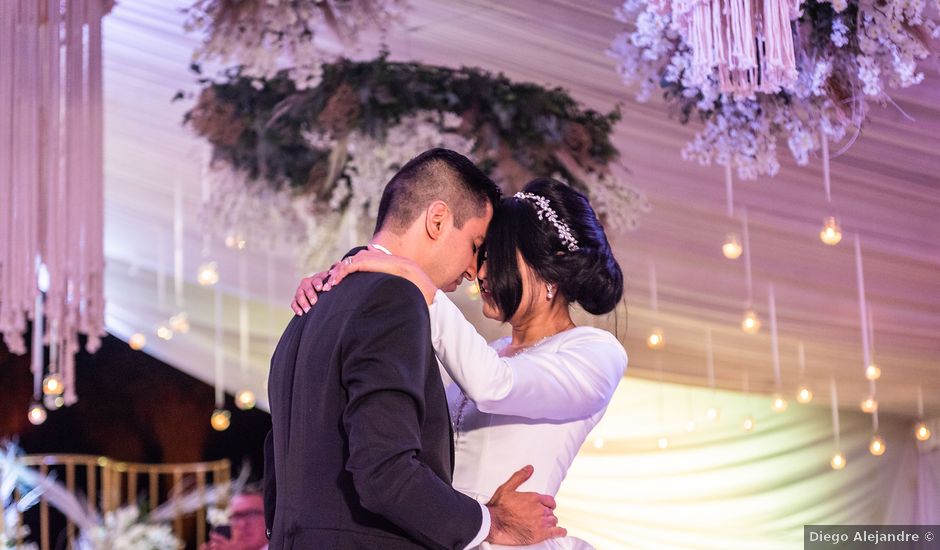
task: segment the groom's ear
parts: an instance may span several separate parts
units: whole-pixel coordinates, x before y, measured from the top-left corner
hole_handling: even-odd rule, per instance
[[[446,224],[450,214],[449,208],[445,202],[438,200],[431,203],[426,210],[425,221],[425,228],[429,238],[432,240],[438,240],[443,234],[446,228]]]

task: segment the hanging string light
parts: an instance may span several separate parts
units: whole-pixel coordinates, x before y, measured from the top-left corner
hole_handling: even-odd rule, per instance
[[[742,208],[742,222],[744,242],[744,251],[747,298],[747,304],[741,325],[742,330],[746,333],[753,335],[759,332],[761,325],[760,320],[753,308],[753,285],[751,263],[751,252],[749,238],[749,227],[746,209]]]
[[[734,260],[738,259],[742,255],[743,247],[737,234],[728,232],[722,245],[722,253],[727,259]]]
[[[872,358],[874,357],[875,353],[874,334],[873,315],[871,305],[866,303],[867,314],[868,318],[869,342]],[[872,360],[865,369],[865,376],[867,380],[874,381],[878,380],[881,375],[881,368]]]
[[[741,256],[743,249],[738,235],[734,232],[728,232],[722,246],[722,253],[727,259],[736,260]],[[726,204],[727,217],[734,219],[733,198],[733,180],[731,164],[730,162],[725,165]]]
[[[916,439],[920,441],[926,441],[930,439],[931,435],[931,431],[924,420],[924,408],[922,391],[922,387],[918,384],[917,395],[918,417],[919,421],[915,424],[914,431]]]
[[[248,410],[254,408],[256,404],[256,398],[254,392],[246,389],[238,392],[235,397],[236,405],[240,410]]]
[[[886,451],[886,445],[884,439],[879,434],[879,422],[877,410],[872,413],[873,434],[869,444],[869,452],[875,456],[882,456]]]
[[[832,246],[837,245],[842,239],[842,231],[840,226],[835,217],[825,217],[823,227],[819,233],[820,239],[823,243]]]
[[[801,404],[807,404],[811,402],[814,396],[813,392],[805,381],[805,349],[802,341],[798,343],[798,354],[799,374],[801,382],[797,389],[796,396],[797,401]]]
[[[249,378],[250,337],[250,322],[248,304],[245,296],[247,283],[245,254],[239,251],[238,256],[239,302],[239,343],[240,371],[242,383]],[[243,410],[253,409],[256,403],[255,394],[249,389],[243,389],[236,394],[236,406]]]
[[[219,275],[217,263],[209,260],[208,262],[203,262],[200,266],[197,275],[197,282],[202,286],[212,286],[217,284],[219,280]]]
[[[658,319],[659,315],[657,279],[655,264],[652,260],[649,263],[649,277],[650,299],[651,307],[654,317]],[[658,350],[663,348],[665,344],[665,337],[662,328],[654,325],[647,337],[647,346],[651,349]]]
[[[842,231],[835,217],[830,215],[825,218],[823,227],[819,235],[822,242],[828,245],[833,246],[837,245],[842,239]],[[822,129],[820,137],[823,160],[823,176],[827,205],[831,210],[831,188],[830,165],[828,142],[828,138]]]
[[[210,419],[210,423],[213,429],[217,431],[225,431],[230,427],[231,421],[231,413],[227,410],[221,408],[217,408],[213,412]]]
[[[929,440],[931,436],[931,432],[925,422],[919,421],[915,426],[915,436],[917,440],[921,441],[925,441]]]
[[[60,376],[54,373],[51,373],[44,377],[43,382],[43,394],[54,396],[64,394],[64,386]]]
[[[870,330],[864,281],[864,275],[860,236],[856,233],[854,243],[858,297],[863,353],[863,368],[866,375],[869,371],[868,367],[873,365],[871,350],[871,338],[872,334]],[[862,400],[860,407],[863,412],[872,413],[877,410],[876,389],[875,378],[866,377],[869,382],[869,394]]]
[[[744,418],[743,423],[743,427],[745,431],[749,432],[753,430],[756,426],[756,422],[752,415],[749,414]],[[749,395],[749,372],[745,370],[743,378],[743,389],[745,396],[747,402],[750,402]]]
[[[28,420],[34,425],[39,425],[46,421],[47,415],[46,409],[41,405],[41,398],[44,388],[44,354],[43,339],[44,311],[43,296],[42,292],[37,292],[33,312],[32,340],[31,351],[31,371],[33,375],[33,398],[28,411]]]
[[[143,334],[138,332],[131,335],[128,342],[130,348],[136,351],[143,349],[146,345],[146,336]]]
[[[224,408],[225,402],[225,396],[224,357],[222,343],[222,321],[223,307],[221,289],[215,286],[214,293],[214,348],[215,408],[210,420],[211,426],[218,431],[223,431],[229,428],[231,417],[231,413]]]
[[[663,330],[655,326],[647,337],[647,344],[650,349],[658,350],[663,348],[665,342]]]
[[[45,407],[37,401],[33,401],[28,410],[28,419],[30,423],[37,426],[43,424],[47,418],[47,413]]]
[[[43,397],[43,405],[47,411],[54,411],[60,409],[64,404],[64,397],[60,395],[47,395]]]
[[[190,327],[187,315],[184,310],[184,247],[183,192],[181,179],[177,178],[174,182],[174,224],[173,228],[174,238],[173,252],[174,274],[174,300],[177,313],[170,318],[168,324],[171,331],[178,333],[188,333]]]
[[[168,326],[173,332],[183,334],[187,333],[190,329],[190,325],[187,312],[181,312],[174,315],[169,319]]]
[[[52,411],[60,408],[65,404],[64,394],[66,390],[66,384],[60,370],[60,364],[57,333],[58,329],[57,321],[53,320],[52,323],[49,340],[50,344],[50,357],[47,369],[48,373],[43,380],[42,390],[44,395],[43,402],[47,410]],[[42,352],[40,347],[40,357]]]
[[[225,245],[229,248],[235,250],[244,250],[247,246],[247,241],[243,235],[240,231],[236,231],[227,235],[224,240]]]
[[[202,260],[197,272],[197,281],[200,286],[215,286],[219,281],[219,276],[218,265],[213,261],[209,260],[211,252],[210,232],[207,230],[203,230],[203,241],[201,254]],[[202,158],[200,176],[201,192],[203,205],[209,201],[211,193],[209,186],[210,179],[208,175],[210,160],[209,146],[206,144],[201,148]]]
[[[835,470],[841,470],[845,468],[846,464],[846,458],[844,454],[841,450],[839,414],[838,409],[838,395],[834,377],[830,377],[830,395],[834,442],[836,451],[830,461],[831,468]]]

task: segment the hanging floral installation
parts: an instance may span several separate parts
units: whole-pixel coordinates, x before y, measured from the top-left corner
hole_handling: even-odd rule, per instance
[[[620,112],[603,114],[582,108],[564,90],[519,83],[472,68],[455,69],[389,61],[385,55],[365,63],[344,60],[324,65],[321,83],[313,88],[299,89],[286,70],[256,87],[257,82],[232,69],[220,82],[202,78],[203,89],[185,121],[213,146],[209,176],[213,187],[203,217],[214,233],[236,233],[250,241],[313,243],[307,263],[322,261],[324,239],[343,240],[337,246],[353,244],[372,228],[382,188],[398,168],[421,151],[435,146],[466,152],[507,191],[516,190],[537,175],[552,175],[587,193],[612,230],[635,228],[640,213],[650,209],[645,195],[614,177],[618,153],[609,138]]]
[[[682,150],[683,158],[705,164],[732,164],[741,178],[753,179],[760,175],[774,176],[779,170],[778,143],[786,143],[798,165],[806,165],[811,154],[822,147],[822,138],[837,143],[845,140],[847,148],[860,131],[873,104],[890,104],[889,90],[917,85],[925,78],[916,64],[934,54],[933,46],[940,33],[936,13],[940,6],[929,7],[924,0],[807,0],[792,9],[793,22],[781,26],[778,18],[776,28],[790,33],[796,70],[791,79],[776,79],[777,86],[744,89],[730,85],[720,59],[708,70],[702,70],[701,36],[689,32],[689,16],[687,3],[658,0],[626,0],[615,14],[629,29],[617,36],[608,53],[618,61],[618,70],[625,83],[639,85],[638,99],[645,101],[655,89],[661,89],[666,103],[682,124],[698,119],[705,125]]]
[[[66,406],[76,403],[75,356],[82,348],[94,354],[105,334],[104,249],[104,107],[102,22],[115,5],[114,0],[71,0],[63,1],[0,2],[0,36],[11,41],[0,49],[0,129],[16,128],[16,139],[4,139],[0,145],[0,233],[4,242],[0,249],[0,332],[10,352],[20,355],[31,351],[37,401],[44,376],[55,381],[54,390]],[[45,345],[50,346],[48,364],[43,361]],[[31,327],[32,342],[25,341]],[[46,415],[41,405],[37,404],[39,414]]]
[[[264,81],[274,78],[285,62],[291,67],[286,74],[298,90],[318,85],[322,74],[322,63],[336,59],[317,39],[326,34],[340,43],[345,51],[365,51],[359,39],[365,31],[375,30],[382,36],[401,22],[408,5],[405,0],[351,0],[336,2],[305,0],[198,0],[185,11],[187,18],[184,27],[187,32],[201,32],[205,38],[194,54],[193,63],[218,62],[225,66],[239,66],[243,77],[250,79],[255,86],[262,87]]]

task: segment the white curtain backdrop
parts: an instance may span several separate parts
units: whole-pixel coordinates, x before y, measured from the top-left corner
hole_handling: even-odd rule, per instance
[[[771,411],[768,397],[666,384],[628,378],[621,383],[605,417],[592,434],[573,465],[558,497],[558,515],[569,532],[601,548],[733,550],[802,549],[803,524],[940,524],[940,450],[915,442],[910,419],[881,418],[881,429],[888,451],[879,458],[868,453],[872,417],[859,412],[843,412],[841,444],[848,461],[844,471],[832,471],[828,462],[835,451],[828,402],[798,405],[791,398],[789,409],[780,415]],[[721,409],[718,421],[709,422],[704,413],[713,404]],[[754,431],[745,432],[741,422],[749,414],[757,421]],[[670,439],[668,449],[660,450],[656,444],[662,435]],[[695,432],[686,431],[689,419],[696,423]],[[662,402],[662,421],[658,411]]]

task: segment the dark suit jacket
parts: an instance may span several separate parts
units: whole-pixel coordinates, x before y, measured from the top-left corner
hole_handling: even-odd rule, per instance
[[[294,317],[283,334],[272,358],[268,390],[273,426],[265,445],[266,520],[271,530],[271,550],[463,548],[478,534],[482,520],[479,503],[452,489],[453,454],[452,433],[445,395],[430,339],[428,309],[419,290],[405,279],[378,273],[353,273],[332,291],[321,294],[315,307],[302,317]]]

